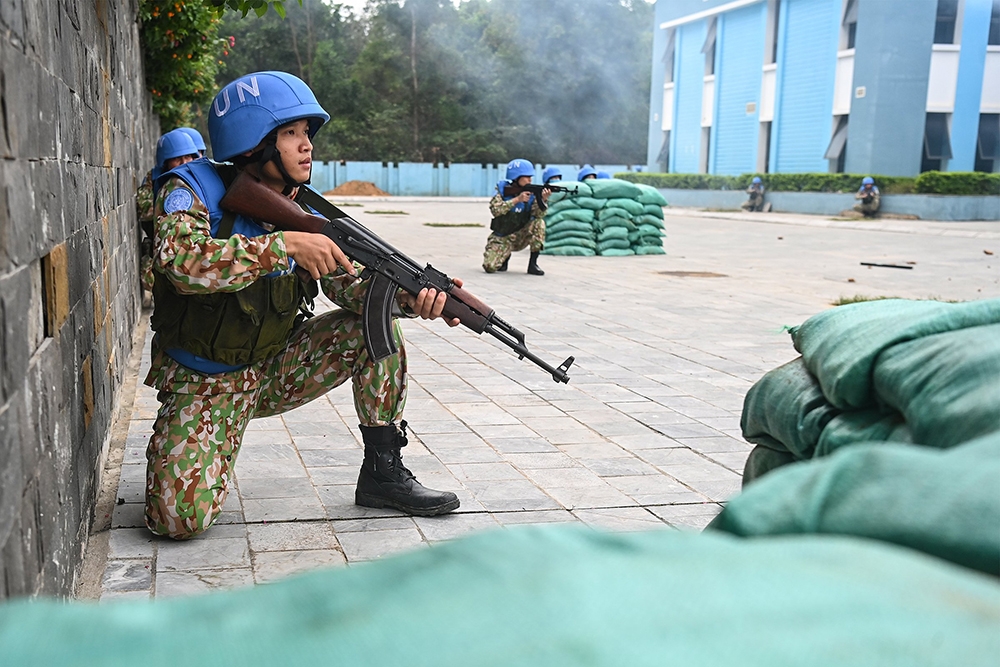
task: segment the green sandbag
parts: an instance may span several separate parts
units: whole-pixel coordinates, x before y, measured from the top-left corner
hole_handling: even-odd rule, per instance
[[[618,179],[595,179],[588,181],[592,192],[591,196],[597,198],[611,199],[616,198],[621,198],[633,200],[637,200],[642,194],[642,190],[632,183]]]
[[[649,185],[637,182],[636,186],[640,189],[641,193],[637,199],[641,203],[645,205],[655,205],[660,207],[669,205],[667,201],[659,190]]]
[[[591,209],[596,211],[605,207],[607,203],[607,199],[598,199],[590,197],[577,197],[572,200],[580,207]]]
[[[643,214],[633,218],[633,222],[638,225],[647,225],[655,228],[661,231],[664,227],[664,223],[662,219],[647,214]]]
[[[632,256],[636,253],[630,248],[617,248],[611,247],[599,252],[600,255],[605,256],[615,257]]]
[[[553,249],[565,247],[584,247],[596,251],[597,247],[595,240],[576,237],[571,237],[560,240],[552,241],[551,242],[547,240],[545,246],[548,249]]]
[[[597,241],[599,242],[606,241],[610,239],[621,239],[628,240],[629,232],[625,227],[609,227],[599,232],[597,236]]]
[[[554,244],[561,245],[566,245],[565,242],[570,241],[574,242],[579,241],[594,241],[594,234],[584,235],[579,232],[564,232],[559,234],[555,234],[545,237],[545,244],[550,245]]]
[[[629,250],[629,254],[635,254],[630,250],[631,245],[626,238],[622,239],[613,238],[602,241],[598,241],[597,246],[598,253],[603,255],[607,253],[608,250]]]
[[[595,216],[595,212],[589,209],[575,208],[564,210],[546,218],[547,224],[555,224],[567,220],[574,220],[587,223],[592,222]]]
[[[869,442],[891,442],[907,444],[914,442],[909,429],[902,416],[897,412],[871,408],[847,411],[839,414],[829,421],[823,430],[813,452],[813,458],[829,455],[845,446]]]
[[[562,211],[569,210],[581,207],[575,198],[569,198],[553,203],[549,204],[546,210],[546,218],[554,215]]]
[[[644,204],[644,214],[653,216],[661,220],[665,219],[664,218],[664,214],[661,206],[654,204]]]
[[[607,200],[606,208],[618,208],[626,210],[630,216],[635,216],[644,214],[644,206],[634,199],[616,198]]]
[[[823,459],[787,467],[746,488],[742,495],[729,500],[724,511],[712,523],[710,528],[744,536],[757,536],[802,533],[850,535],[880,540],[907,547],[996,576],[1000,574],[1000,494],[996,485],[1000,477],[1000,431],[946,451],[908,445],[882,444],[852,446]]]
[[[0,606],[0,652],[6,665],[40,665],[176,667],[179,661],[199,665],[350,665],[354,666],[577,665],[607,666],[722,665],[737,667],[781,667],[815,664],[831,667],[995,666],[1000,650],[1000,586],[992,579],[912,552],[871,541],[845,537],[796,536],[751,541],[716,532],[699,533],[665,530],[617,534],[566,525],[521,527],[493,531],[353,567],[326,569],[265,585],[173,599],[95,604],[23,599]]]
[[[557,185],[567,188],[571,190],[575,188],[578,191],[574,194],[562,192],[553,192],[550,196],[549,203],[553,204],[561,201],[567,199],[592,196],[592,192],[590,186],[586,183],[575,181],[560,181]]]
[[[749,389],[744,401],[741,423],[743,437],[749,442],[775,448],[774,441],[781,444],[796,460],[810,459],[823,430],[839,410],[830,404],[822,393],[820,386],[800,357],[768,372]]]
[[[633,246],[639,245],[662,246],[662,237],[655,235],[649,235],[638,231],[628,232],[628,239]]]
[[[806,365],[817,379],[830,403],[843,409],[873,406],[872,376],[875,362],[881,353],[893,345],[925,336],[982,325],[1000,323],[1000,299],[985,300],[954,304],[931,301],[913,301],[893,299],[858,303],[834,308],[814,316],[790,331],[795,347],[803,356]]]
[[[666,253],[662,246],[650,245],[642,245],[638,246],[634,246],[631,248],[636,255],[665,255]]]
[[[796,462],[796,458],[780,443],[768,436],[757,436],[758,443],[750,452],[744,466],[742,481],[743,488],[773,470]]]
[[[574,231],[584,233],[593,234],[593,227],[590,223],[567,219],[551,224],[546,224],[546,234],[553,234],[568,231]]]
[[[915,441],[943,447],[950,447],[1000,429],[1000,324],[967,328],[924,337],[891,346],[879,356],[875,365],[874,380],[875,391],[879,398],[902,413]]]
[[[638,223],[637,230],[641,235],[657,238],[662,235],[661,229],[655,226],[643,223]]]
[[[625,209],[614,207],[607,207],[597,212],[597,219],[605,220],[614,217],[618,217],[631,220],[632,215]]]
[[[544,255],[567,256],[596,256],[596,251],[592,249],[576,246],[564,246],[566,247],[552,248],[546,248],[540,253]]]
[[[593,220],[593,228],[598,231],[616,226],[623,227],[631,231],[636,229],[630,219],[617,216]]]

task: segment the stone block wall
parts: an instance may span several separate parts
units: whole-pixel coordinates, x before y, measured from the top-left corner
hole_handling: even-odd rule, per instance
[[[138,241],[134,194],[140,180],[151,163],[158,129],[145,88],[137,24],[138,0],[5,0],[0,3],[0,598],[35,594],[70,595],[93,510],[100,466],[139,314]]]

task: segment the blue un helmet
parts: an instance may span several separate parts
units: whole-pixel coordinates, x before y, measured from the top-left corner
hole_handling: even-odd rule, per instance
[[[597,171],[596,174],[596,178],[599,179],[611,179],[611,174],[605,171]]]
[[[275,145],[277,128],[295,121],[305,119],[309,120],[309,133],[310,139],[330,118],[329,114],[321,107],[311,89],[298,77],[284,72],[264,71],[241,76],[220,90],[210,108],[208,127],[215,160],[241,163],[274,161],[286,182],[290,186],[300,185],[286,173]],[[242,158],[243,154],[263,144],[262,150],[248,158]]]
[[[759,177],[755,176],[754,178],[753,176],[752,183],[754,184],[758,184],[762,183],[762,179]]]
[[[872,177],[864,177],[862,181],[862,185],[873,185],[874,181]]]
[[[552,179],[561,180],[562,176],[561,170],[557,167],[552,166],[547,168],[543,173],[542,179],[544,184],[548,184]]]
[[[506,170],[505,178],[508,182],[515,183],[517,179],[523,176],[533,177],[535,172],[533,164],[529,161],[521,159],[515,159],[508,163]]]
[[[576,180],[581,181],[591,176],[596,177],[597,172],[591,165],[587,164],[578,172]]]
[[[194,144],[200,155],[203,155],[207,148],[204,139],[199,131],[192,127],[179,127],[178,130],[183,132],[189,136]]]
[[[165,166],[166,161],[171,159],[190,155],[197,159],[198,151],[190,137],[179,129],[175,129],[161,136],[157,143],[155,165],[152,176],[154,181],[167,170]]]

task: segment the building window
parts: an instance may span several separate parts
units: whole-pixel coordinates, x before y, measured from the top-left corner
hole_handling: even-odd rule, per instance
[[[988,38],[988,45],[1000,45],[1000,0],[993,0]]]
[[[1000,114],[981,114],[980,119],[974,170],[982,172],[993,172],[996,168],[996,161],[1000,159]]]
[[[845,0],[844,10],[842,22],[842,36],[841,43],[843,49],[851,49],[855,48],[855,41],[857,24],[858,6],[858,0]]]
[[[759,135],[758,157],[757,172],[762,173],[768,173],[769,167],[770,146],[772,125],[771,121],[760,122]]]
[[[938,0],[934,39],[934,44],[955,44],[955,39],[959,0]]]
[[[941,171],[945,161],[952,158],[952,152],[950,144],[948,113],[927,113],[926,118],[923,155],[921,167],[921,172],[936,170]]]
[[[713,17],[709,20],[707,33],[705,41],[701,50],[705,57],[705,76],[715,75],[715,59],[716,43],[717,23],[718,17]]]
[[[830,167],[832,172],[837,173],[844,173],[844,169],[846,160],[846,147],[848,135],[848,115],[843,115],[836,118],[833,134],[824,157],[830,161]]]
[[[768,0],[766,25],[765,44],[765,56],[764,60],[765,64],[771,64],[777,62],[778,36],[778,29],[780,13],[780,0]]]
[[[711,142],[711,127],[702,127],[701,147],[699,173],[708,173],[709,171]]]
[[[674,67],[676,47],[676,29],[669,29],[667,35],[667,43],[663,57],[663,61],[665,68],[665,74],[664,83],[670,83],[674,81]]]
[[[663,173],[669,173],[670,143],[670,131],[663,132],[663,143],[659,154],[657,158],[657,163],[660,167]]]

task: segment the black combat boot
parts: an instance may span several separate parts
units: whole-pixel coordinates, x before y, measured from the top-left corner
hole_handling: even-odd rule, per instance
[[[460,501],[454,493],[429,489],[420,484],[411,472],[402,463],[400,449],[408,443],[405,432],[407,422],[402,421],[399,428],[394,424],[378,427],[360,426],[365,447],[364,460],[359,476],[356,491],[356,505],[376,508],[393,507],[409,514],[421,516],[431,516],[447,513],[459,507]]]
[[[504,272],[508,270],[509,256],[508,257],[496,271],[500,272]]]
[[[528,274],[541,276],[544,275],[544,271],[538,267],[537,262],[539,252],[530,252],[529,264],[527,270]]]

